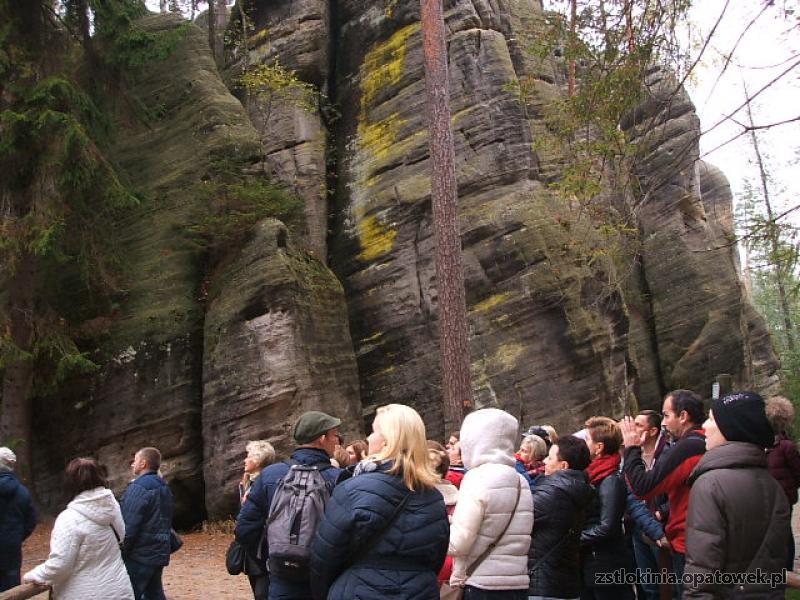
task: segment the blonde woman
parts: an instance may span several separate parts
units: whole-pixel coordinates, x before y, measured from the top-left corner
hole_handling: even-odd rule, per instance
[[[246,456],[244,460],[244,473],[239,486],[240,503],[244,504],[253,482],[258,476],[262,469],[275,462],[276,454],[273,446],[267,440],[257,440],[246,443]],[[269,575],[265,568],[256,560],[246,554],[244,568],[244,572],[248,577],[252,592],[255,600],[266,600],[268,596],[269,582]]]
[[[435,486],[440,479],[429,466],[425,427],[419,414],[409,406],[393,404],[378,409],[368,441],[370,460],[360,463],[353,478],[337,485],[328,503],[312,549],[311,569],[313,597],[334,600],[351,600],[355,598],[378,598],[439,600],[437,574],[444,561],[448,539],[448,520],[442,496]]]

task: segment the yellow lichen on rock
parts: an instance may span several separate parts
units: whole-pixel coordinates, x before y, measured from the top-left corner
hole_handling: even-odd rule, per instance
[[[360,260],[367,261],[373,260],[388,253],[392,250],[394,242],[397,232],[385,224],[375,215],[359,218],[357,225],[358,237],[362,250],[358,256]]]
[[[359,119],[358,129],[359,145],[362,150],[368,152],[368,155],[377,159],[382,159],[387,157],[397,137],[399,131],[406,121],[400,118],[399,113],[392,113],[388,118],[372,123],[363,119]]]
[[[365,193],[366,189],[378,183],[369,171],[375,170],[376,162],[386,159],[393,150],[401,129],[407,123],[396,111],[381,119],[373,121],[369,115],[379,93],[383,90],[399,84],[404,72],[408,38],[420,31],[420,23],[413,23],[394,33],[387,41],[377,44],[366,55],[362,66],[360,110],[358,115],[357,144],[359,155],[355,189],[352,195],[352,208],[356,223],[356,232],[362,252],[357,256],[361,260],[367,262],[391,252],[397,233],[375,215],[367,216],[368,206],[374,197]]]
[[[396,85],[400,80],[403,74],[408,38],[414,34],[420,31],[420,23],[412,23],[393,34],[386,42],[376,45],[365,57],[363,65],[361,109],[363,115],[372,104],[379,91],[389,86]]]
[[[471,312],[481,312],[479,313],[487,312],[496,306],[507,301],[512,295],[509,291],[504,293],[496,294],[476,304],[472,307]]]

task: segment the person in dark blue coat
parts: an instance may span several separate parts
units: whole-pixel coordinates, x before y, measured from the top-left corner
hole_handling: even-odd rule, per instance
[[[120,502],[120,506],[125,526],[123,557],[133,587],[136,600],[165,600],[162,582],[163,568],[170,563],[170,541],[174,504],[173,496],[167,484],[158,474],[161,463],[161,454],[156,448],[149,447],[138,450],[131,465],[135,478],[128,486]]]
[[[439,600],[437,574],[443,565],[448,546],[449,525],[442,494],[434,487],[439,478],[428,464],[425,428],[420,415],[409,406],[393,404],[378,409],[369,438],[369,453],[375,457],[359,464],[353,477],[337,486],[329,502],[312,547],[311,569],[313,597],[317,600],[361,600],[381,598],[427,600]]]
[[[16,455],[8,447],[1,447],[0,452],[0,592],[7,590],[19,585],[22,554],[21,550],[23,541],[32,533],[36,524],[36,516],[29,491],[18,479],[13,472],[16,464]]]
[[[288,461],[266,466],[251,485],[247,498],[241,508],[236,520],[235,537],[244,548],[252,560],[259,562],[265,569],[269,553],[269,542],[265,534],[265,525],[278,483],[288,474],[291,465]],[[330,459],[339,440],[338,432],[342,420],[319,411],[309,411],[300,416],[294,426],[293,435],[299,446],[291,455],[289,462],[307,466],[318,466],[323,478],[332,489],[343,471],[331,465]],[[269,600],[306,600],[311,598],[310,581],[290,581],[270,572]]]

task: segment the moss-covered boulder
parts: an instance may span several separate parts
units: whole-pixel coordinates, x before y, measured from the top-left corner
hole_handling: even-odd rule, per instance
[[[94,357],[102,371],[91,381],[76,382],[57,407],[39,405],[42,427],[37,430],[37,493],[49,507],[60,503],[59,476],[65,460],[79,454],[93,454],[109,467],[113,489],[120,493],[130,478],[130,460],[135,449],[153,444],[165,457],[161,468],[177,499],[177,523],[185,525],[205,518],[208,508],[215,517],[230,514],[242,458],[246,439],[269,437],[283,453],[289,448],[284,436],[298,410],[317,408],[341,413],[357,429],[358,388],[341,287],[325,267],[313,259],[276,244],[278,232],[288,246],[289,231],[277,221],[262,225],[249,244],[216,247],[213,265],[199,234],[211,214],[220,216],[219,201],[209,190],[232,190],[216,181],[221,167],[247,169],[261,159],[261,141],[240,102],[226,88],[209,53],[205,32],[173,16],[151,15],[138,24],[144,32],[178,37],[170,55],[147,66],[125,92],[126,107],[118,114],[112,156],[142,201],[112,232],[125,257],[127,288]],[[293,325],[271,332],[267,321],[272,313],[290,315]],[[268,378],[297,383],[292,394],[276,393]],[[245,335],[254,322],[262,322],[261,335]],[[269,187],[252,185],[244,192],[256,193]],[[278,365],[278,373],[270,372],[265,365]],[[233,238],[249,240],[246,230]],[[248,397],[246,401],[234,394],[235,389]]]
[[[343,419],[342,435],[349,440],[362,435],[357,372],[350,339],[343,288],[333,274],[316,258],[294,248],[285,226],[278,221],[265,221],[258,225],[253,236],[231,264],[216,278],[209,293],[203,367],[203,433],[205,461],[206,505],[210,518],[221,518],[237,512],[239,499],[236,485],[241,477],[246,444],[248,440],[269,439],[280,456],[288,456],[296,445],[291,436],[291,425],[303,411],[322,409]]]

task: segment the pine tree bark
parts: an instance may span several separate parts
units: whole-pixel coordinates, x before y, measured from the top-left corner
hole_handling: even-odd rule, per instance
[[[214,14],[215,20],[215,40],[214,55],[218,65],[222,66],[224,63],[224,38],[228,20],[227,4],[225,0],[212,0],[212,3],[216,1],[216,6]]]
[[[432,170],[431,182],[433,223],[438,300],[438,323],[443,384],[445,430],[450,431],[459,428],[464,415],[472,409],[472,395],[464,281],[458,214],[454,143],[451,128],[446,40],[441,0],[421,0],[422,29],[429,125],[429,142]]]
[[[209,0],[208,5],[208,44],[215,62],[219,65],[216,53],[216,0]]]
[[[33,364],[28,356],[16,355],[5,366],[2,372],[2,391],[0,409],[0,443],[13,445],[17,456],[17,473],[24,482],[30,483],[32,456],[31,446],[32,422],[31,394],[33,381]],[[30,353],[33,346],[34,333],[33,326],[35,277],[33,256],[27,253],[18,260],[14,275],[9,282],[7,300],[4,309],[9,318],[6,332],[12,344],[23,353]]]

